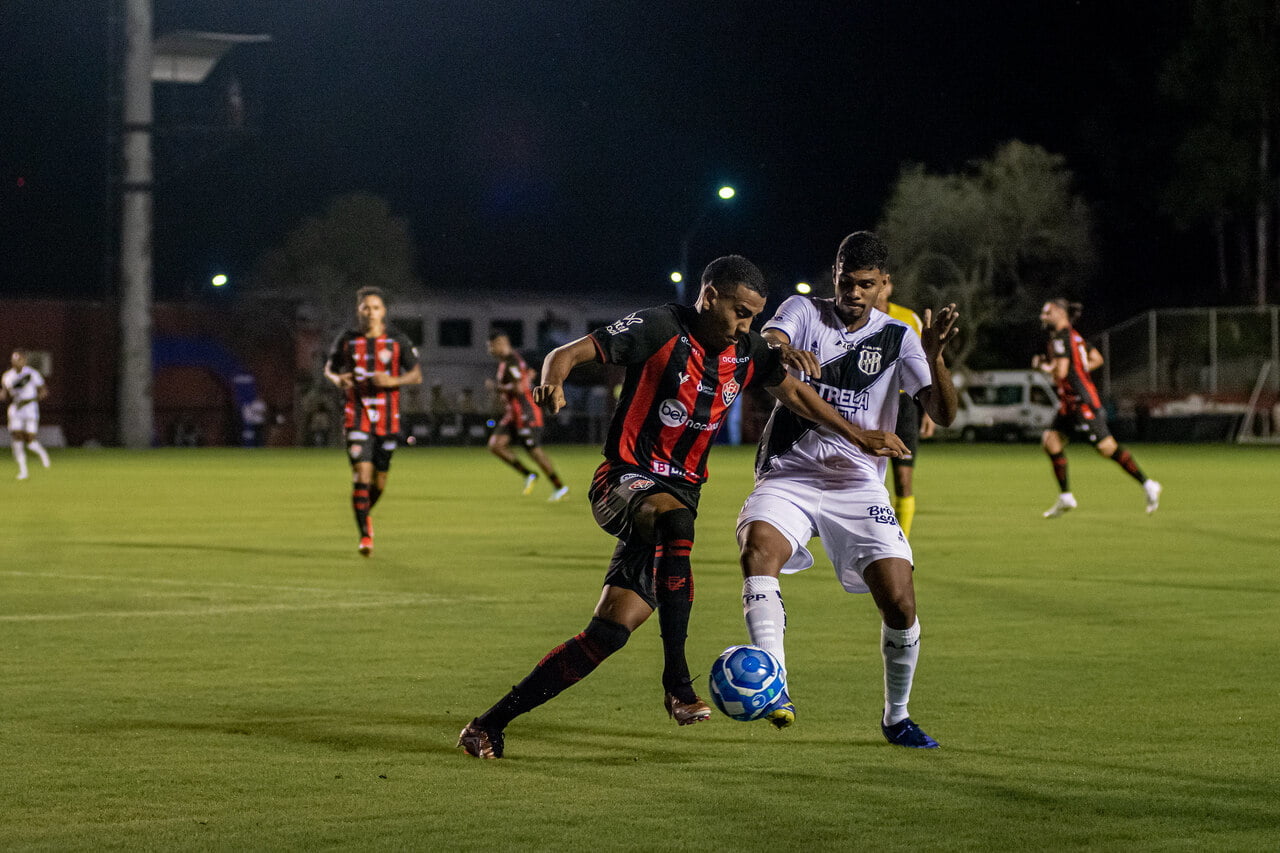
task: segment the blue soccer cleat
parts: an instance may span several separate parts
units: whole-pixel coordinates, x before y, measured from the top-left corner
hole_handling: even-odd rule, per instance
[[[794,704],[789,701],[785,701],[767,713],[765,717],[774,727],[780,729],[788,727],[795,723],[796,715],[796,710]]]
[[[885,738],[891,744],[910,748],[923,749],[932,749],[939,748],[938,742],[925,733],[910,718],[906,718],[888,727],[881,722],[881,728]]]

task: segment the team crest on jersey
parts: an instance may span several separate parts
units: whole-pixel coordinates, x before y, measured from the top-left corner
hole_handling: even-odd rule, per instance
[[[880,372],[882,364],[882,351],[877,347],[867,347],[862,349],[859,353],[857,365],[859,370],[866,375],[874,375]]]
[[[380,349],[377,354],[377,359],[385,365],[389,364],[393,357],[390,349]]]
[[[731,379],[723,385],[721,394],[723,402],[727,406],[731,405],[736,398],[740,391],[740,384]]]
[[[642,490],[647,489],[655,485],[653,480],[643,478],[632,481],[628,487],[631,490]]]
[[[621,333],[631,326],[643,323],[643,320],[632,313],[614,322],[606,327],[606,331],[611,335],[616,335]]]

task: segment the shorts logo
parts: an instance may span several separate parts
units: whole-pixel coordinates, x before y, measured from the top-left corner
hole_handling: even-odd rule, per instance
[[[672,398],[663,401],[659,407],[659,418],[664,425],[671,427],[677,427],[683,425],[687,420],[689,415],[685,406],[679,401]]]
[[[637,491],[647,489],[655,485],[654,481],[649,479],[636,479],[629,485],[628,489]]]
[[[349,449],[349,453],[352,459],[356,459],[360,456],[363,449],[363,445],[358,443],[350,445]]]
[[[891,506],[871,506],[867,508],[868,514],[874,522],[881,524],[892,525],[896,526],[898,522]]]
[[[882,353],[879,348],[871,347],[863,348],[859,353],[858,362],[857,366],[861,372],[867,375],[874,375],[880,372],[882,363]]]
[[[644,321],[633,313],[614,322],[606,327],[606,331],[611,335],[617,335],[623,332],[630,326],[635,325],[642,324]]]
[[[740,384],[731,379],[726,382],[722,388],[722,397],[723,401],[726,406],[731,405],[739,393],[740,389]]]

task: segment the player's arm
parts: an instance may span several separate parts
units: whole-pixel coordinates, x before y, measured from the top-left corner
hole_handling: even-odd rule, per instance
[[[393,376],[384,372],[375,372],[371,377],[372,384],[381,388],[396,388],[404,386],[421,384],[423,377],[420,364],[415,364],[411,369],[397,376]]]
[[[780,384],[768,388],[769,392],[783,405],[801,417],[827,427],[870,455],[903,458],[909,457],[909,451],[900,439],[893,433],[879,430],[862,430],[855,427],[846,420],[809,385],[788,374]]]
[[[1102,366],[1104,359],[1101,353],[1094,347],[1088,346],[1086,366],[1087,370],[1091,372]]]
[[[598,348],[589,335],[567,344],[563,345],[550,352],[544,360],[542,370],[542,382],[532,390],[535,403],[548,408],[553,413],[557,413],[566,404],[563,385],[571,371],[578,366],[598,359]]]
[[[949,427],[954,420],[958,409],[958,396],[950,372],[945,363],[943,353],[946,345],[959,331],[956,322],[959,316],[953,303],[938,310],[936,317],[931,309],[925,310],[921,335],[921,342],[930,371],[930,384],[920,390],[918,398],[926,413],[936,424]]]
[[[789,335],[780,329],[770,328],[763,331],[762,335],[769,344],[770,348],[777,350],[784,364],[807,375],[816,377],[821,375],[821,366],[815,354],[803,349],[793,348]]]
[[[343,362],[344,343],[341,335],[335,342],[325,363],[324,374],[325,378],[338,388],[344,390],[352,388],[354,384],[354,371],[342,371],[338,369],[339,364]]]
[[[36,401],[42,401],[46,398],[48,394],[48,390],[45,384],[41,383],[37,390]]]

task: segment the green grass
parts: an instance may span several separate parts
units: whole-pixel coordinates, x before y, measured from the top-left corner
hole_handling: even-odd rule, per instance
[[[68,451],[20,485],[0,466],[0,847],[57,849],[398,848],[453,850],[1091,849],[1274,850],[1280,841],[1280,529],[1280,451],[1268,448],[1138,446],[1137,460],[1167,487],[1161,511],[1147,518],[1139,488],[1111,463],[1073,447],[1071,477],[1081,508],[1054,522],[1039,518],[1055,495],[1049,465],[1034,446],[926,446],[917,476],[917,587],[924,638],[912,714],[944,747],[929,753],[888,747],[877,730],[881,685],[877,616],[868,598],[843,594],[826,563],[783,581],[789,610],[788,660],[800,721],[787,732],[726,719],[679,729],[662,714],[656,623],[588,680],[510,726],[505,761],[469,760],[453,747],[459,729],[524,674],[547,649],[584,627],[613,543],[593,525],[584,495],[597,455],[588,448],[552,448],[574,492],[562,505],[519,496],[519,480],[479,450],[400,451],[378,520],[375,558],[357,557],[342,451]],[[732,522],[750,484],[750,449],[716,449],[693,558],[699,592],[690,639],[690,659],[702,672],[724,646],[744,640]]]

